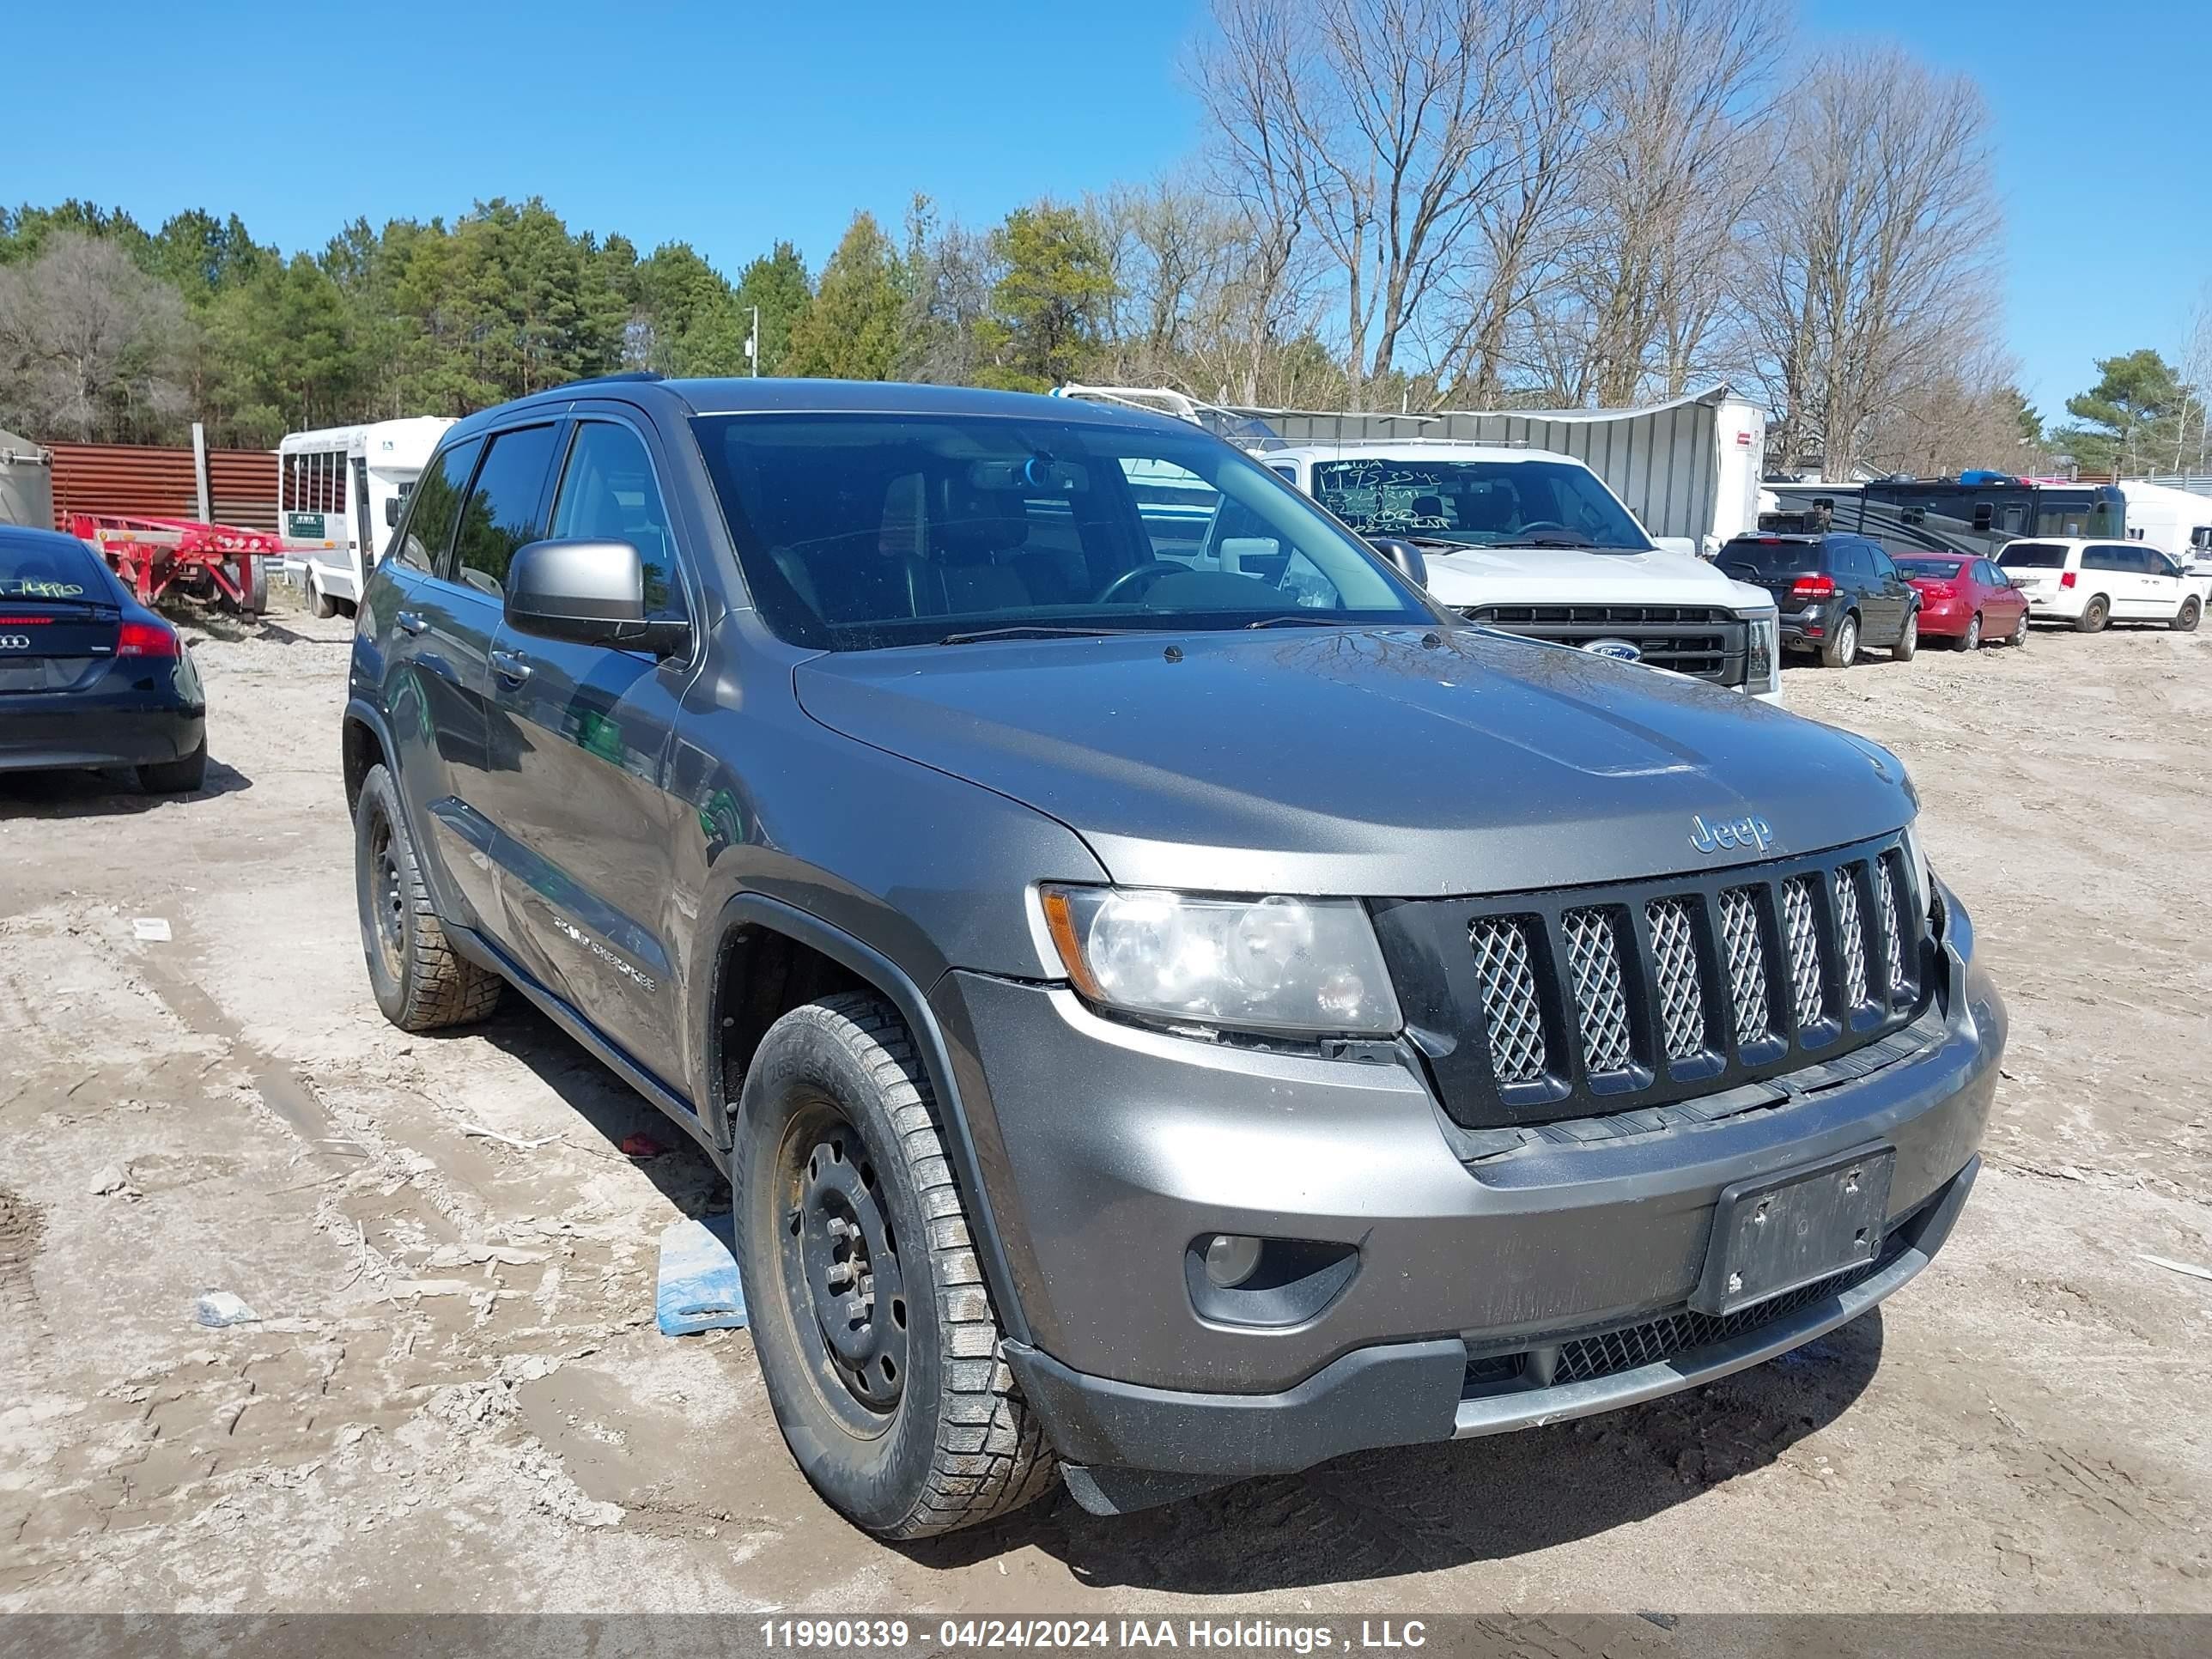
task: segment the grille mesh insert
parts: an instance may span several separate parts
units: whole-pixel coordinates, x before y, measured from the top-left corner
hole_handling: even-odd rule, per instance
[[[1863,913],[1859,897],[1858,874],[1861,866],[1852,863],[1838,867],[1833,877],[1843,991],[1846,1009],[1857,1009],[1869,1000],[1868,961]]]
[[[1753,890],[1736,889],[1723,892],[1720,902],[1723,951],[1729,979],[1736,1039],[1740,1048],[1763,1040],[1771,1034],[1771,1026],[1767,990],[1767,968]]]
[[[1783,913],[1796,1019],[1800,1028],[1817,1024],[1822,1014],[1821,964],[1810,877],[1795,877],[1783,883]]]
[[[1604,909],[1589,908],[1567,912],[1562,918],[1586,1069],[1592,1073],[1610,1073],[1627,1070],[1633,1054],[1626,994],[1612,916]]]
[[[1690,904],[1679,897],[1651,900],[1645,910],[1651,936],[1663,1045],[1669,1060],[1687,1060],[1705,1048],[1705,1027]]]
[[[1545,1073],[1547,1058],[1536,984],[1523,924],[1516,920],[1485,919],[1473,923],[1470,932],[1492,1066],[1499,1083],[1532,1082]]]
[[[1908,987],[1901,945],[1905,930],[1891,866],[1893,855],[1886,854],[1875,861],[1879,897],[1885,938],[1889,992],[1893,997]]]

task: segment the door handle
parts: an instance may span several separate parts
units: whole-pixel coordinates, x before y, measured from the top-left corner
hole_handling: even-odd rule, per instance
[[[404,611],[397,613],[396,621],[401,629],[410,635],[419,635],[426,631],[428,625],[427,620],[418,613]]]
[[[504,679],[518,686],[528,679],[532,671],[531,666],[520,653],[495,648],[489,653],[489,660],[495,672]]]

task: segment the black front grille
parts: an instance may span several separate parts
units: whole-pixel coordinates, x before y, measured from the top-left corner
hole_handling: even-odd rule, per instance
[[[1925,894],[1917,894],[1900,839],[1895,836],[1809,857],[1617,886],[1493,897],[1385,902],[1375,919],[1414,1042],[1428,1059],[1446,1108],[1459,1123],[1475,1129],[1592,1117],[1709,1096],[1855,1052],[1907,1025],[1926,1006],[1935,975]]]
[[[1681,1308],[1620,1328],[1570,1338],[1556,1345],[1548,1374],[1536,1364],[1539,1350],[1471,1355],[1462,1381],[1462,1398],[1475,1398],[1530,1387],[1534,1379],[1548,1375],[1547,1386],[1554,1387],[1610,1376],[1673,1360],[1763,1330],[1840,1294],[1889,1267],[1909,1247],[1917,1231],[1908,1219],[1893,1225],[1877,1259],[1727,1315],[1713,1315]]]
[[[1468,622],[1517,635],[1578,647],[1605,639],[1625,640],[1638,648],[1642,662],[1721,684],[1736,686],[1745,683],[1749,624],[1728,611],[1698,606],[1644,605],[1488,605],[1468,608],[1462,613]]]
[[[1554,1384],[1583,1381],[1638,1369],[1749,1334],[1842,1292],[1879,1271],[1885,1262],[1870,1262],[1727,1315],[1712,1315],[1686,1309],[1622,1329],[1562,1343],[1553,1377]]]

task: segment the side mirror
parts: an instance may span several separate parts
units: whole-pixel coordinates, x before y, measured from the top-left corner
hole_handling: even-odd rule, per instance
[[[1397,537],[1369,537],[1369,545],[1418,588],[1425,591],[1427,586],[1427,573],[1425,558],[1420,549],[1409,541]]]
[[[384,517],[386,528],[395,528],[398,522],[402,501],[400,497],[395,496],[386,499]]]
[[[526,544],[513,556],[504,584],[503,612],[507,623],[519,632],[569,642],[645,651],[663,658],[688,651],[690,635],[687,623],[648,620],[645,613],[643,564],[636,548],[627,541],[548,540]]]
[[[1696,557],[1699,552],[1696,540],[1690,537],[1662,536],[1650,538],[1660,550]]]

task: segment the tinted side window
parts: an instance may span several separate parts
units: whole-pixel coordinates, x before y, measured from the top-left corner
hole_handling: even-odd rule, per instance
[[[456,538],[457,561],[453,573],[459,581],[495,597],[501,596],[507,566],[515,550],[540,536],[539,508],[556,428],[546,424],[495,434],[462,514]]]
[[[2106,545],[2095,545],[2084,549],[2081,559],[2080,568],[2085,570],[2117,571],[2130,568],[2128,550]]]
[[[410,496],[411,507],[403,530],[392,544],[389,556],[403,564],[428,574],[441,568],[451,542],[459,507],[483,444],[481,439],[471,439],[445,449],[425,470]]]
[[[629,428],[609,422],[586,422],[576,428],[554,511],[551,535],[555,538],[627,542],[637,549],[642,563],[647,616],[655,620],[679,620],[687,614],[669,517],[643,442]]]
[[[1831,544],[1831,562],[1834,574],[1848,577],[1863,577],[1868,572],[1863,553],[1856,543],[1846,540]]]
[[[1863,556],[1869,562],[1869,568],[1876,579],[1888,579],[1896,576],[1894,566],[1885,550],[1876,544],[1866,544],[1863,550]]]

